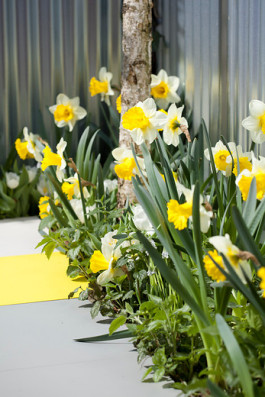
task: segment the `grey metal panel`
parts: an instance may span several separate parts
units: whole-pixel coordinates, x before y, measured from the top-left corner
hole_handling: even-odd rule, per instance
[[[0,132],[1,162],[6,154],[17,133],[26,125],[35,133],[46,131],[50,142],[55,145],[56,140],[52,118],[48,110],[49,105],[54,105],[57,93],[63,92],[70,97],[80,95],[81,103],[91,115],[91,120],[96,122],[100,121],[99,96],[91,98],[88,89],[89,81],[92,76],[96,76],[100,67],[105,65],[113,74],[113,83],[119,86],[121,67],[121,0],[0,0],[0,93],[1,97],[0,116]],[[265,0],[157,0],[161,23],[158,28],[164,36],[166,45],[161,40],[158,52],[158,68],[164,68],[170,75],[178,75],[185,86],[186,97],[194,111],[194,124],[197,129],[203,116],[209,129],[213,143],[223,134],[229,139],[234,139],[247,148],[250,143],[248,134],[241,126],[242,119],[248,115],[248,104],[251,99],[265,100],[265,24]],[[82,125],[74,130],[73,139],[76,144]]]
[[[91,120],[99,123],[99,96],[91,98],[89,91],[89,82],[91,77],[98,76],[99,67],[106,66],[113,74],[113,82],[118,85],[120,81],[121,43],[121,0],[0,0],[0,93],[1,97],[0,116],[0,162],[3,162],[18,133],[24,126],[28,126],[31,131],[45,136],[53,146],[57,141],[53,120],[48,108],[55,103],[57,95],[62,92],[71,97],[80,96],[81,106],[85,107],[91,115]],[[84,127],[82,120],[73,132],[73,142],[77,143],[80,133]]]

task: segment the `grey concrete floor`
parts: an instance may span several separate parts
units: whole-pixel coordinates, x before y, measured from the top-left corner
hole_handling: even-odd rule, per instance
[[[80,395],[99,397],[133,397],[137,396],[146,397],[180,396],[180,392],[163,388],[163,381],[157,384],[140,382],[147,363],[141,365],[137,364],[137,354],[128,340],[87,344],[74,342],[74,338],[79,338],[107,333],[109,325],[96,322],[103,319],[99,316],[95,321],[91,319],[88,305],[75,299],[49,302],[32,303],[0,307],[0,397],[70,397]],[[24,218],[16,220],[0,221],[0,256],[31,254],[35,252],[34,248],[40,239],[37,230],[39,220],[35,218]]]

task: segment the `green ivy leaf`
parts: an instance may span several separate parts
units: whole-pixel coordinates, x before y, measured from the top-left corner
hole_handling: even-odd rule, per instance
[[[112,335],[113,333],[114,332],[123,325],[124,325],[126,321],[126,317],[125,316],[121,316],[113,320],[109,328],[109,335]]]

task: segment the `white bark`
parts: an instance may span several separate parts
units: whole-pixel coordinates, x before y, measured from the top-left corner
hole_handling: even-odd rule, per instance
[[[122,103],[121,117],[127,110],[135,105],[140,101],[143,101],[150,96],[151,62],[152,26],[152,0],[124,0],[122,12],[123,20],[123,28],[122,51],[123,56],[121,86],[121,105]],[[135,199],[132,188],[132,182],[119,179],[118,206],[123,207],[127,199],[131,202]],[[120,146],[130,148],[132,141],[129,132],[120,125],[120,136],[119,140]]]

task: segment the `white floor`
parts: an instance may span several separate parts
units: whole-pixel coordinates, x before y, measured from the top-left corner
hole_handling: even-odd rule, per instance
[[[76,299],[48,302],[34,303],[0,307],[0,397],[70,397],[77,396],[110,397],[160,397],[181,396],[178,392],[171,389],[164,389],[162,381],[157,384],[140,382],[145,369],[144,365],[137,364],[137,354],[133,349],[133,345],[126,340],[88,344],[76,342],[72,339],[108,333],[108,325],[100,323],[101,317],[92,321],[87,303]],[[16,220],[0,221],[0,256],[30,254],[36,252],[34,248],[40,240],[37,230],[39,221],[37,218],[25,218]]]

